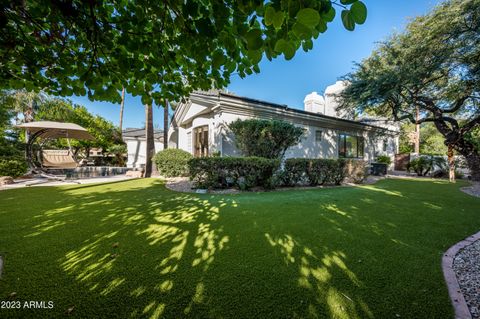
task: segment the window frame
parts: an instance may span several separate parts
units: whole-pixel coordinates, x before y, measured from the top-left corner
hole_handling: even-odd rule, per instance
[[[315,143],[321,143],[323,140],[323,130],[319,130],[317,129],[315,130],[314,139]],[[318,133],[320,137],[318,140],[318,135],[317,135]]]
[[[364,158],[365,152],[365,138],[362,136],[354,135],[347,133],[343,132],[339,134],[338,139],[338,157],[341,158]],[[348,153],[347,148],[347,139],[348,137],[357,139],[356,140],[356,153],[355,151],[356,156],[347,156]]]

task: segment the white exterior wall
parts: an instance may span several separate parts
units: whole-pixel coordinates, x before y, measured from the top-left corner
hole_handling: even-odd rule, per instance
[[[137,168],[145,166],[146,143],[145,139],[131,139],[125,139],[127,146],[128,159],[127,163],[127,167],[132,168]],[[163,149],[163,143],[155,140],[155,153]]]
[[[338,137],[340,133],[345,133],[358,136],[363,136],[365,145],[363,159],[369,161],[374,161],[377,155],[389,155],[393,161],[398,145],[398,137],[394,136],[382,137],[375,136],[375,131],[359,130],[333,129],[315,125],[295,124],[307,130],[300,143],[290,148],[286,151],[285,158],[338,158]],[[240,152],[235,148],[232,134],[227,129],[228,124],[238,119],[243,120],[253,118],[265,118],[260,116],[240,114],[233,112],[212,110],[208,113],[200,114],[196,117],[191,115],[190,109],[187,113],[190,118],[188,122],[178,126],[175,130],[171,129],[169,139],[171,147],[177,147],[193,154],[193,129],[200,126],[208,125],[209,129],[209,153],[220,151],[222,156],[241,156]],[[322,131],[322,141],[316,141],[316,130]],[[388,138],[388,147],[386,151],[383,151],[383,139]],[[191,103],[194,109],[201,109],[201,106]]]

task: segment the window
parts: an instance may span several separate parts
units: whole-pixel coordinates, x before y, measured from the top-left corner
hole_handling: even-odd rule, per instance
[[[385,139],[383,141],[383,151],[386,152],[388,147],[388,141],[389,140]]]
[[[339,157],[350,158],[358,158],[364,156],[364,138],[360,136],[354,136],[343,133],[339,135]]]
[[[322,131],[320,130],[316,130],[315,133],[315,142],[321,142],[322,140]]]
[[[194,138],[194,156],[197,157],[203,157],[208,156],[209,152],[208,147],[209,140],[208,135],[208,126],[201,126],[203,127],[198,127],[193,130]]]

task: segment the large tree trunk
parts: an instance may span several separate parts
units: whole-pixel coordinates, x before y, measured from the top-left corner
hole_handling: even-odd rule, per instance
[[[451,144],[454,148],[459,154],[463,155],[467,163],[471,176],[472,180],[476,181],[480,181],[480,155],[473,144],[466,140],[463,137],[458,139],[456,144]]]
[[[470,170],[472,180],[476,181],[480,181],[480,156],[478,153],[474,153],[465,157],[468,166]]]
[[[414,153],[419,154],[420,154],[420,124],[418,124],[418,122],[420,119],[419,107],[417,105],[416,110],[416,123],[417,121],[415,128],[416,137],[414,145]]]
[[[447,157],[449,172],[448,171],[449,177],[449,181],[451,182],[455,182],[455,166],[454,151],[452,146],[450,145],[448,145]]]
[[[154,141],[153,119],[152,106],[151,104],[145,106],[146,120],[145,133],[146,131],[146,161],[145,166],[144,177],[151,177],[152,171],[152,158],[154,155],[155,150]]]
[[[168,127],[169,107],[168,100],[165,101],[164,110],[164,121],[163,144],[163,148],[166,149],[168,148]]]

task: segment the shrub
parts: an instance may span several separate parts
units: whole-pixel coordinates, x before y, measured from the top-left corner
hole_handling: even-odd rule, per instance
[[[357,184],[359,184],[363,182],[368,175],[368,173],[367,162],[362,160],[347,160],[346,163],[346,172],[347,178],[348,178],[353,182]]]
[[[203,158],[194,158],[189,160],[188,164],[191,180],[193,180],[196,187],[203,188],[220,188],[237,187],[241,189],[249,189],[253,187],[260,186],[266,189],[270,189],[275,187],[274,178],[274,174],[279,168],[279,161],[275,160],[257,157],[205,157]]]
[[[186,176],[188,175],[188,161],[192,158],[191,154],[183,150],[179,149],[167,149],[159,152],[153,157],[153,161],[154,161],[157,167],[158,172],[163,176],[167,177]]]
[[[292,158],[285,161],[283,172],[281,174],[281,178],[284,185],[289,186],[293,186],[300,183],[301,184],[307,183],[312,186],[327,184],[339,184],[346,178],[346,161],[342,159],[316,159]]]
[[[392,162],[390,157],[386,155],[381,155],[377,157],[376,161],[377,163],[381,163],[385,164],[390,165],[391,163]]]
[[[277,120],[247,119],[249,120],[236,120],[228,126],[235,136],[235,146],[246,156],[255,156],[273,159],[283,158],[286,149],[299,143],[304,131],[303,129],[285,121]]]
[[[335,185],[340,185],[345,178],[347,174],[346,169],[346,161],[343,159],[340,159],[336,160],[331,168],[331,172],[330,179]]]
[[[285,161],[283,170],[280,176],[281,181],[283,185],[288,186],[293,186],[303,181],[305,177],[309,161],[303,158],[290,158]]]
[[[445,158],[431,155],[421,156],[410,161],[407,165],[407,170],[415,172],[419,176],[425,176],[431,171],[437,167],[441,170],[446,170],[446,163]]]
[[[28,166],[25,160],[21,158],[16,157],[8,158],[9,157],[0,159],[0,176],[10,176],[14,178],[24,175],[27,171]]]

